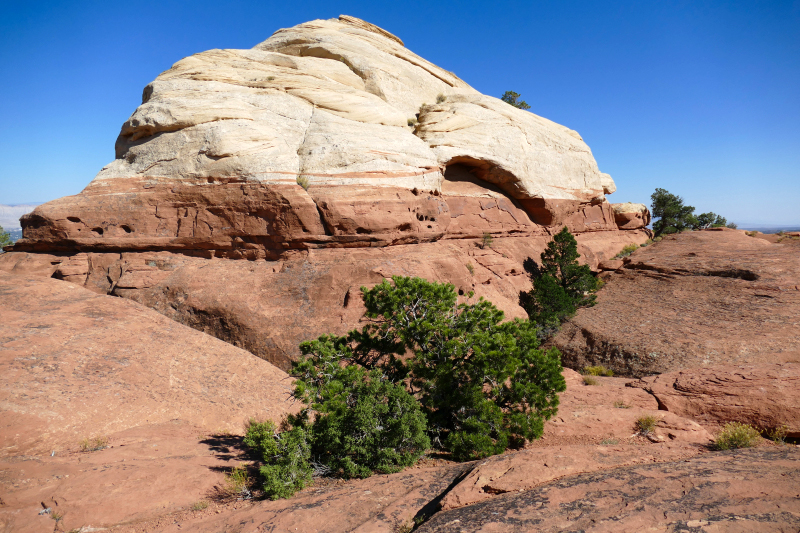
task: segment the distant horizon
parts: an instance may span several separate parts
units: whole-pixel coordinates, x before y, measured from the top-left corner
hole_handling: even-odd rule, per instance
[[[800,221],[793,224],[775,224],[767,222],[739,222],[735,220],[728,221],[737,224],[737,229],[748,230],[759,230],[766,229],[780,231],[800,231]],[[0,204],[0,208],[5,206],[9,207],[28,206],[37,206],[48,202],[22,202],[18,204]],[[17,230],[21,226],[12,226],[6,227],[1,224],[5,231]],[[649,210],[651,205],[645,204]],[[619,202],[610,202],[614,204]]]

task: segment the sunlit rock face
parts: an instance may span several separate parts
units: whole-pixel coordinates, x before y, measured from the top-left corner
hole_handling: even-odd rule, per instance
[[[568,225],[575,233],[619,229],[605,195],[616,190],[611,177],[600,172],[589,148],[575,131],[478,92],[456,76],[409,51],[398,37],[362,20],[342,15],[337,19],[312,21],[279,31],[250,50],[210,50],[180,60],[143,89],[143,102],[123,125],[116,143],[116,159],[104,167],[81,194],[47,203],[23,220],[25,233],[16,249],[32,251],[79,251],[165,250],[238,258],[271,258],[296,248],[383,246],[478,236],[482,234],[528,236],[548,234],[547,226]]]
[[[279,31],[250,50],[211,50],[182,59],[145,88],[142,103],[123,125],[116,143],[116,156],[80,194],[44,204],[23,218],[24,238],[0,258],[0,271],[55,277],[103,293],[133,299],[177,321],[239,346],[287,370],[298,354],[297,343],[324,333],[343,333],[356,326],[363,313],[359,289],[395,275],[412,276],[453,284],[460,294],[488,298],[511,318],[526,316],[518,303],[519,291],[531,289],[524,261],[538,257],[554,233],[566,224],[576,236],[582,261],[594,268],[628,244],[644,242],[649,235],[642,229],[621,230],[606,196],[616,189],[610,176],[600,172],[589,148],[575,131],[476,91],[457,77],[409,51],[398,37],[359,19],[345,17],[314,21]]]

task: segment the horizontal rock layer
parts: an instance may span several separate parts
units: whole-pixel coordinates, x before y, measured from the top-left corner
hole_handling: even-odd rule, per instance
[[[297,185],[271,185],[219,179],[212,183],[146,183],[137,178],[116,180],[108,187],[89,186],[81,195],[62,198],[43,205],[23,218],[24,238],[16,243],[12,250],[42,252],[166,250],[237,259],[275,259],[288,250],[302,250],[327,247],[371,247],[477,237],[484,235],[531,237],[551,234],[548,226],[566,224],[574,233],[599,232],[617,233],[614,215],[608,202],[586,203],[570,200],[515,200],[493,186],[478,179],[463,166],[452,166],[439,190],[423,190],[392,187],[376,189],[352,186],[311,186],[307,191]],[[547,222],[538,224],[536,217]]]
[[[162,252],[53,254],[13,252],[0,255],[0,271],[51,276],[84,286],[99,293],[120,296],[140,302],[182,323],[243,348],[285,369],[298,354],[298,343],[328,333],[342,334],[358,325],[364,311],[359,288],[376,284],[394,275],[417,276],[434,281],[452,283],[462,296],[474,291],[476,297],[485,297],[506,312],[507,317],[527,317],[518,303],[519,291],[530,289],[530,282],[522,263],[529,257],[537,259],[551,237],[541,235],[524,238],[498,236],[490,247],[483,247],[481,238],[441,240],[434,242],[383,247],[342,249],[326,248],[287,252],[278,260],[237,261],[193,256],[186,253]],[[631,242],[643,242],[648,237],[644,231],[583,233],[577,236],[582,260],[593,266]],[[500,209],[497,199],[482,199],[486,208],[513,221],[509,213]],[[473,219],[483,220],[480,216],[464,214],[465,228]]]

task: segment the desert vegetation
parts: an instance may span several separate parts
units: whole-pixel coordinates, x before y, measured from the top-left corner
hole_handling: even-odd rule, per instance
[[[536,324],[522,320],[503,322],[503,312],[483,299],[458,304],[454,286],[397,276],[370,289],[362,288],[367,325],[344,336],[325,335],[300,345],[302,356],[294,365],[295,395],[306,406],[299,414],[287,417],[278,429],[272,422],[250,422],[244,444],[260,454],[264,464],[260,469],[266,494],[272,498],[288,497],[308,483],[314,473],[363,478],[375,472],[390,473],[414,464],[432,445],[458,460],[470,460],[496,454],[541,436],[545,421],[557,412],[558,394],[566,389],[558,350],[541,348]]]
[[[513,91],[505,91],[501,98],[501,100],[519,109],[526,110],[530,109],[530,105],[523,101],[519,99],[521,95]]]
[[[714,443],[714,448],[718,450],[726,450],[750,447],[755,446],[761,439],[759,431],[750,425],[736,422],[731,422],[724,425],[720,431],[716,436]]]
[[[614,256],[614,259],[618,259],[629,256],[636,250],[641,246],[631,242],[631,244],[624,246],[622,250]]]
[[[529,291],[520,293],[519,299],[520,305],[528,313],[530,321],[534,323],[541,332],[548,336],[555,332],[560,324],[575,313],[580,308],[594,305],[596,298],[594,294],[599,287],[598,279],[593,275],[589,267],[578,263],[577,241],[565,226],[553,239],[541,255],[541,267],[529,257],[524,264],[534,287]]]
[[[670,193],[664,189],[657,188],[651,196],[651,208],[652,216],[658,219],[653,224],[653,229],[656,237],[666,234],[677,233],[689,230],[704,229],[712,227],[728,227],[734,229],[738,226],[734,223],[727,221],[724,217],[712,212],[703,213],[699,215],[694,214],[695,208],[684,204],[684,200],[679,196]]]
[[[105,449],[108,445],[108,438],[100,436],[99,437],[89,438],[84,438],[79,444],[80,450],[83,452],[88,452],[97,451]]]
[[[595,366],[588,366],[583,369],[583,374],[591,376],[609,376],[609,377],[614,375],[613,371],[601,365]]]
[[[7,231],[6,233],[1,225],[0,227],[0,253],[4,253],[3,252],[2,248],[9,245],[13,244],[10,234]]]
[[[636,424],[636,428],[639,434],[643,436],[646,436],[654,432],[660,421],[658,417],[651,415],[643,415],[637,419]]]

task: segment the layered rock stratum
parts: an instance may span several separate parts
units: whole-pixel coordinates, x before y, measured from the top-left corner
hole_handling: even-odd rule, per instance
[[[522,264],[527,257],[537,258],[554,232],[566,225],[577,235],[583,260],[593,268],[628,244],[645,242],[649,215],[644,207],[617,213],[606,197],[616,189],[611,177],[601,172],[588,146],[575,131],[476,91],[458,77],[408,50],[399,38],[367,22],[344,15],[337,19],[318,20],[281,30],[250,50],[211,50],[182,59],[144,88],[142,103],[123,125],[116,143],[116,156],[80,194],[46,203],[22,218],[23,236],[0,260],[0,269],[56,277],[100,292],[134,299],[188,325],[246,349],[286,369],[297,354],[297,343],[324,333],[342,333],[356,325],[361,314],[359,289],[396,274],[452,283],[463,293],[489,298],[510,316],[526,316],[518,304],[518,292],[530,288]],[[492,247],[482,245],[485,234],[495,239]]]
[[[600,172],[589,148],[577,132],[478,92],[452,73],[436,66],[405,48],[400,39],[375,26],[346,15],[338,19],[313,21],[280,31],[250,50],[211,50],[180,60],[144,89],[142,104],[123,125],[116,143],[116,159],[102,170],[81,194],[47,203],[24,220],[25,234],[18,250],[159,250],[206,251],[214,257],[273,258],[283,250],[338,246],[368,246],[430,241],[489,232],[498,235],[541,235],[545,226],[568,223],[575,231],[616,230],[614,215],[605,197],[616,189],[611,177]]]
[[[488,515],[497,519],[497,531],[515,531],[515,523],[502,513],[508,500],[531,520],[564,521],[612,521],[603,505],[589,505],[579,518],[558,504],[544,508],[527,500],[570,486],[584,502],[603,502],[619,496],[620,484],[630,484],[631,498],[646,498],[650,506],[669,508],[671,514],[657,520],[668,532],[705,519],[710,524],[730,519],[713,513],[740,512],[724,487],[736,485],[738,498],[746,498],[750,531],[772,523],[785,528],[794,524],[796,501],[785,497],[797,489],[798,448],[764,443],[765,450],[740,454],[710,452],[708,445],[719,422],[731,418],[762,425],[792,423],[797,414],[796,373],[790,366],[712,367],[702,373],[666,375],[640,383],[617,377],[596,377],[597,385],[587,385],[576,371],[564,369],[567,390],[561,394],[558,414],[546,423],[543,437],[517,452],[460,465],[428,457],[419,466],[400,473],[347,482],[316,478],[314,484],[290,499],[272,502],[224,497],[225,475],[234,466],[253,462],[242,445],[243,424],[249,417],[279,419],[300,406],[290,400],[291,378],[267,362],[202,333],[176,323],[134,302],[94,293],[76,285],[42,277],[11,274],[1,280],[0,365],[4,378],[0,389],[0,531],[31,532],[110,529],[119,533],[165,531],[225,531],[246,525],[244,531],[361,531],[393,533],[425,520],[435,529],[452,520],[481,521]],[[657,488],[666,483],[675,488],[677,476],[698,478],[695,501]],[[658,418],[657,428],[647,438],[636,432],[636,421],[644,415]],[[79,450],[82,438],[106,437],[105,449],[87,452]],[[632,505],[622,513],[635,524],[650,516]],[[710,469],[733,463],[739,466],[719,469],[712,480],[706,478]],[[765,487],[779,483],[782,489],[762,495]],[[695,508],[700,499],[708,506]]]

